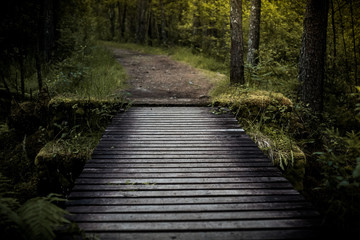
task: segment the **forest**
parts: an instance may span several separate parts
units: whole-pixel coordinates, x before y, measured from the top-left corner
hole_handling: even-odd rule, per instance
[[[360,0],[315,0],[299,1],[281,0],[30,0],[14,0],[3,2],[0,11],[0,202],[0,228],[3,236],[16,236],[20,239],[56,239],[55,229],[69,222],[64,216],[63,204],[84,164],[91,155],[109,121],[117,112],[132,107],[125,93],[128,86],[125,70],[113,57],[108,47],[126,48],[145,53],[169,55],[174,59],[213,73],[223,75],[224,79],[217,83],[209,94],[212,105],[229,108],[235,113],[240,123],[259,146],[292,183],[321,213],[324,224],[345,234],[359,232],[360,218]],[[269,99],[269,104],[257,101],[264,96]],[[82,232],[72,225],[67,231]]]

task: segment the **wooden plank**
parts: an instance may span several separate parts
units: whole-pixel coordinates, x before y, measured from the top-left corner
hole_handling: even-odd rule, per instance
[[[244,134],[232,135],[205,135],[207,134],[199,135],[175,135],[177,136],[171,135],[152,135],[154,136],[148,135],[118,135],[104,134],[101,139],[101,141],[108,140],[112,140],[116,139],[123,140],[150,140],[148,139],[157,140],[161,140],[165,141],[170,140],[174,140],[178,141],[180,140],[185,141],[189,140],[190,141],[198,140],[199,141],[209,141],[216,140],[227,141],[242,140],[242,139],[246,140],[250,140],[249,136]]]
[[[231,204],[233,203],[225,204],[194,204],[172,205],[158,204],[160,205],[122,205],[100,206],[69,206],[68,211],[75,213],[143,213],[158,213],[169,212],[173,213],[182,212],[194,212],[194,213],[207,211],[212,212],[216,211],[218,212],[231,211],[229,212],[238,211],[250,211],[277,210],[308,210],[312,210],[312,205],[306,202],[293,202],[289,203],[285,202],[277,203],[266,203],[245,203]]]
[[[224,153],[229,153],[229,151],[237,153],[239,152],[248,151],[252,152],[261,153],[261,151],[256,147],[250,146],[252,147],[238,147],[236,151],[228,147],[199,147],[201,146],[185,147],[180,146],[178,147],[146,147],[148,146],[142,147],[124,147],[120,146],[118,147],[112,146],[110,147],[102,148],[98,148],[94,151],[99,152],[107,151],[116,152],[124,152],[128,151],[139,152],[143,152],[154,151],[158,153],[167,152],[182,152],[186,151],[190,154],[195,151],[196,152],[201,152],[212,153],[216,151],[219,151]]]
[[[89,191],[79,192],[73,191],[70,195],[70,197],[81,197],[85,198],[102,197],[171,197],[178,196],[176,197],[190,196],[194,197],[209,196],[233,196],[256,195],[295,195],[299,193],[293,189],[250,189],[252,190],[244,189],[218,190],[210,189],[208,190],[186,190],[166,191],[164,190],[148,191]]]
[[[208,212],[186,213],[139,213],[141,214],[127,213],[118,214],[108,213],[104,214],[100,213],[96,213],[92,214],[88,213],[82,214],[78,214],[70,217],[73,221],[84,222],[139,222],[168,221],[178,221],[221,220],[233,220],[256,219],[277,219],[300,218],[308,218],[319,217],[319,215],[316,211],[312,210],[305,210],[301,211],[295,210],[266,210],[262,211],[242,211],[220,212]]]
[[[102,137],[99,144],[77,180],[67,203],[67,210],[75,214],[72,218],[87,232],[97,234],[105,239],[199,239],[292,239],[315,236],[312,229],[317,227],[319,216],[311,204],[302,197],[272,164],[238,125],[236,120],[231,114],[215,115],[210,108],[160,107],[148,108],[138,107],[116,116]]]
[[[276,171],[272,171],[268,172],[264,171],[259,171],[255,172],[222,172],[200,173],[194,173],[190,172],[182,173],[128,173],[108,173],[105,175],[101,173],[83,173],[79,176],[82,178],[126,178],[126,179],[133,178],[188,178],[186,177],[193,178],[212,178],[210,177],[216,178],[220,177],[224,178],[229,177],[227,178],[238,177],[271,177],[282,176],[281,172]]]
[[[152,231],[146,232],[113,232],[103,233],[95,232],[94,234],[101,239],[110,239],[133,240],[145,239],[148,240],[167,240],[171,239],[182,240],[217,240],[221,239],[226,240],[232,239],[235,240],[246,239],[250,240],[261,239],[275,240],[290,239],[320,239],[321,235],[312,229],[281,229],[261,230],[258,229],[254,230],[242,230],[220,231],[215,231],[209,230],[205,231],[189,232],[184,231],[182,232],[178,231],[156,232]]]
[[[238,162],[232,162],[226,163],[222,162],[218,163],[207,163],[209,162],[203,163],[204,162],[198,163],[168,163],[170,162],[164,163],[156,163],[158,164],[150,163],[127,163],[129,162],[123,163],[118,163],[108,162],[110,163],[96,162],[93,161],[86,164],[86,168],[108,168],[112,169],[117,168],[206,168],[204,167],[210,168],[233,167],[274,167],[269,161],[257,162],[244,162],[246,163]]]
[[[180,151],[182,150],[176,151],[167,150],[159,151],[135,151],[127,150],[129,151],[124,150],[124,151],[119,150],[109,151],[97,151],[92,154],[94,155],[110,155],[119,157],[124,155],[127,156],[146,156],[150,155],[157,156],[175,156],[179,157],[194,156],[199,155],[206,156],[213,155],[219,158],[220,155],[221,157],[228,156],[242,156],[255,155],[259,156],[264,154],[258,149],[256,150],[241,150],[231,151],[230,153],[227,151],[222,150],[216,151],[204,151],[198,150]]]
[[[117,231],[120,229],[126,229],[126,231],[190,231],[213,230],[223,230],[251,229],[280,229],[278,228],[289,229],[297,228],[299,229],[307,227],[314,227],[314,225],[318,224],[318,221],[309,219],[276,219],[272,220],[239,220],[217,221],[181,222],[154,222],[150,223],[146,222],[134,222],[128,223],[108,222],[104,223],[100,222],[94,223],[79,223],[80,227],[86,230],[97,231],[106,229],[106,231]]]
[[[150,191],[148,190],[178,190],[213,189],[211,190],[218,189],[285,189],[291,189],[293,188],[291,184],[287,182],[281,183],[248,183],[226,184],[222,184],[218,183],[214,184],[175,184],[161,185],[154,183],[143,183],[139,182],[139,183],[134,182],[132,183],[125,183],[125,185],[113,184],[110,183],[101,185],[100,184],[94,185],[83,185],[77,184],[73,189],[73,191],[101,191],[116,190],[120,191],[133,190],[137,191],[142,190]]]
[[[180,141],[162,141],[152,140],[142,141],[138,140],[140,141],[104,141],[100,144],[98,145],[96,149],[123,147],[129,148],[146,147],[150,148],[155,147],[153,148],[160,147],[192,147],[196,148],[207,147],[256,147],[258,146],[252,142],[246,142],[242,143],[236,142],[218,143],[210,142],[204,142],[196,141],[198,142]]]
[[[285,178],[281,177],[261,177],[255,176],[257,177],[245,177],[237,178],[239,177],[231,178],[230,177],[224,178],[189,178],[191,177],[183,178],[153,178],[149,179],[139,178],[129,178],[125,179],[117,178],[111,178],[107,179],[103,178],[81,178],[81,177],[76,180],[76,184],[118,184],[145,183],[168,184],[193,184],[197,183],[200,184],[204,184],[219,183],[217,184],[226,183],[274,183],[289,182]]]
[[[67,203],[68,206],[96,206],[129,205],[157,205],[161,204],[168,205],[191,204],[218,204],[241,203],[266,203],[277,202],[279,203],[284,202],[288,203],[297,202],[305,202],[304,198],[300,195],[268,195],[250,196],[226,196],[204,197],[199,197],[195,198],[191,197],[164,197],[132,198],[129,197],[125,198],[115,198],[111,197],[93,198],[78,198],[72,197]]]
[[[111,173],[109,174],[116,173],[172,173],[204,173],[235,172],[251,172],[259,170],[269,172],[278,172],[278,169],[272,166],[270,167],[236,167],[220,168],[214,167],[216,168],[190,168],[192,167],[184,168],[145,168],[90,168],[86,167],[83,169],[83,173]]]
[[[238,166],[242,164],[267,164],[271,163],[269,159],[263,158],[236,159],[228,158],[214,158],[210,159],[192,158],[187,159],[177,158],[168,158],[170,159],[162,158],[122,158],[124,157],[118,158],[109,158],[95,157],[87,161],[88,167],[91,164],[137,164],[180,164],[178,163],[185,164],[207,164],[207,166],[211,166],[213,164],[224,164],[220,166],[227,166],[227,164],[239,164]]]
[[[262,153],[253,153],[255,154],[247,153],[240,154],[222,155],[220,156],[216,154],[206,155],[208,154],[201,154],[201,153],[189,155],[183,154],[168,154],[170,153],[164,154],[141,154],[137,153],[129,154],[117,154],[119,153],[113,154],[109,153],[107,154],[98,152],[94,152],[92,156],[93,159],[196,159],[200,158],[209,159],[233,159],[235,158],[244,159],[248,158],[249,159],[253,158],[254,159],[264,158],[266,156]]]

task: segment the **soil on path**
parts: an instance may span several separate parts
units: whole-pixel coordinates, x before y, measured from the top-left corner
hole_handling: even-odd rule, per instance
[[[112,49],[114,55],[119,62],[126,70],[130,87],[127,91],[131,100],[136,104],[173,105],[204,105],[209,103],[209,98],[208,94],[216,80],[220,78],[220,73],[218,77],[211,77],[203,71],[192,67],[183,63],[174,61],[167,56],[161,55],[151,55],[123,49]]]

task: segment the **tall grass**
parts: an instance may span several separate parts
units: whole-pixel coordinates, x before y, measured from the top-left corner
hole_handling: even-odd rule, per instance
[[[126,89],[127,87],[126,81],[127,77],[125,72],[121,65],[117,62],[109,51],[109,50],[102,46],[94,46],[75,53],[70,57],[55,65],[48,75],[47,78],[47,83],[51,92],[55,95],[74,95],[81,98],[90,98],[101,99],[113,97],[120,94],[122,90]]]

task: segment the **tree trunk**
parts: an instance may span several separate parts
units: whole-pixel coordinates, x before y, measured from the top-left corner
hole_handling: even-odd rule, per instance
[[[248,51],[247,61],[253,66],[257,66],[259,62],[259,53],[260,33],[260,29],[261,7],[261,0],[251,0],[251,10],[250,17],[249,30]]]
[[[138,0],[138,22],[136,34],[136,39],[137,43],[139,43],[144,44],[146,39],[147,31],[147,12],[148,0]]]
[[[335,16],[334,4],[334,0],[331,0],[331,18],[332,22],[333,40],[333,56],[332,73],[332,78],[335,79],[336,66],[337,50],[336,46],[337,42],[336,33]]]
[[[51,53],[54,47],[55,43],[55,36],[54,15],[54,5],[53,0],[43,0],[41,3],[41,13],[39,26],[41,26],[40,29],[40,36],[41,40],[40,45],[40,51],[44,58],[46,62],[50,61],[51,55]]]
[[[117,4],[118,12],[118,16],[119,34],[121,39],[124,39],[125,31],[126,15],[127,5],[125,0],[122,4],[122,1],[119,1]]]
[[[357,85],[359,84],[358,80],[357,69],[357,61],[356,44],[355,29],[354,16],[353,11],[353,7],[352,0],[350,0],[350,6],[351,24],[352,28],[353,46],[354,64],[355,65],[354,68],[355,68],[354,71],[355,84]]]
[[[121,37],[124,38],[125,36],[126,25],[124,24],[126,24],[127,10],[127,4],[125,0],[124,5],[124,7],[122,17],[121,32]]]
[[[110,4],[108,7],[108,13],[110,24],[110,28],[111,40],[113,40],[115,36],[115,16],[116,18],[115,11],[115,6],[114,4]]]
[[[346,81],[347,83],[351,84],[350,76],[349,72],[350,72],[349,62],[348,61],[347,46],[345,38],[345,28],[343,22],[343,18],[341,9],[339,1],[337,1],[337,5],[338,5],[340,20],[339,18],[341,29],[342,39],[344,52],[345,58],[344,65],[345,63]]]
[[[193,14],[193,22],[192,20],[193,28],[193,38],[192,43],[195,49],[201,48],[202,38],[202,33],[201,28],[202,30],[202,24],[200,16],[200,12],[201,12],[199,0],[197,0],[193,3],[195,7],[195,10]]]
[[[167,38],[166,29],[165,12],[164,7],[163,0],[160,0],[161,16],[161,36],[162,44],[165,45],[167,44]]]
[[[301,90],[300,91],[302,101],[315,111],[322,111],[323,107],[323,88],[325,68],[326,44],[327,29],[329,5],[329,0],[308,0],[304,20],[304,26],[299,64],[299,78]]]
[[[235,83],[243,84],[245,83],[244,72],[244,53],[243,42],[242,19],[242,0],[231,0],[230,18],[231,34],[231,57],[230,76],[230,80],[231,84],[237,84]]]

